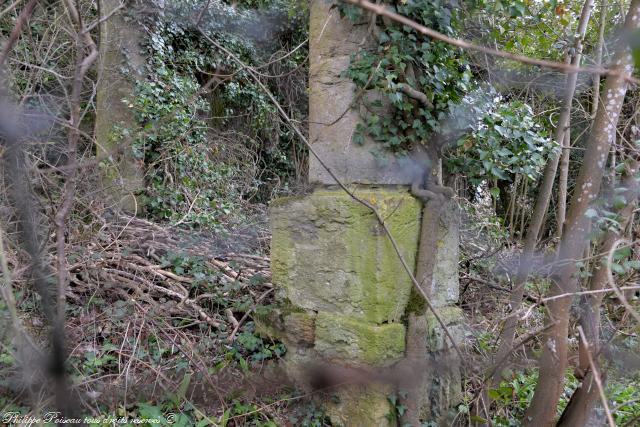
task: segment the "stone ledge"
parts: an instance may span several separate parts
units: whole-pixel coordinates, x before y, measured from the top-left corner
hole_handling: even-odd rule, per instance
[[[395,323],[377,325],[348,316],[319,312],[316,318],[315,339],[315,349],[322,358],[330,362],[342,362],[346,361],[352,364],[361,364],[371,366],[388,366],[404,357],[405,341],[405,328],[403,324]]]
[[[461,309],[456,306],[448,306],[436,308],[437,313],[452,334],[453,338],[457,345],[461,345],[464,340],[463,314]],[[425,316],[427,324],[427,347],[430,352],[435,352],[447,349],[451,349],[451,343],[433,313],[434,312],[428,311]]]

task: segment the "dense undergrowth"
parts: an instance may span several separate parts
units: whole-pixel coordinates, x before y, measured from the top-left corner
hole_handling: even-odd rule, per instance
[[[95,193],[90,140],[84,141],[83,159],[90,166],[82,170],[77,205],[71,217],[67,241],[67,261],[71,274],[68,307],[69,372],[83,415],[124,418],[143,418],[180,426],[220,426],[331,425],[312,397],[288,384],[274,362],[287,353],[284,345],[261,334],[252,319],[273,309],[265,205],[272,197],[304,191],[307,154],[269,100],[243,68],[208,43],[183,12],[202,2],[172,2],[164,19],[138,21],[148,33],[147,76],[127,99],[140,129],[116,128],[120,134],[135,133],[134,153],[145,166],[147,220],[111,216]],[[367,136],[398,153],[429,140],[434,133],[454,133],[443,163],[456,188],[464,213],[460,259],[461,305],[465,312],[468,357],[479,367],[489,366],[495,352],[500,325],[507,313],[510,282],[545,160],[557,148],[550,138],[557,99],[545,92],[514,89],[478,58],[440,43],[427,42],[406,28],[391,26],[378,36],[379,45],[354,57],[348,74],[359,88],[375,89],[386,95],[395,109],[392,118],[369,113],[354,140]],[[307,112],[306,5],[276,1],[244,1],[233,6],[222,4],[205,18],[205,32],[257,70],[290,116],[304,128]],[[399,11],[451,35],[468,35],[498,43],[508,50],[561,59],[578,6],[559,15],[555,9],[521,2],[476,2],[477,21],[457,23],[457,12],[439,1],[396,2]],[[66,19],[61,11],[52,5],[32,21],[33,39],[20,41],[11,70],[10,89],[16,101],[54,117],[64,112],[56,74],[68,75],[74,51],[67,35],[50,24]],[[606,392],[617,425],[634,425],[640,417],[639,377],[631,356],[639,348],[637,328],[615,300],[607,300],[604,315],[610,351],[603,356],[609,375]],[[0,413],[36,414],[35,400],[47,408],[52,402],[39,396],[42,376],[37,353],[4,326],[0,335]],[[54,120],[31,143],[29,165],[42,212],[46,264],[54,265],[52,231],[44,219],[53,215],[61,193],[62,176],[57,167],[64,162],[64,128]],[[541,341],[534,336],[514,354],[515,364],[499,387],[489,389],[493,425],[518,426],[530,401],[538,376],[533,362],[541,353]],[[21,319],[26,329],[44,340],[40,301],[28,285],[27,263],[11,209],[1,197],[0,224]],[[544,305],[540,303],[550,285],[544,271],[527,283],[524,315],[517,331],[519,338],[543,326]],[[471,414],[486,372],[465,372],[464,395],[456,420],[462,424],[487,421]],[[611,268],[628,282],[637,279],[638,264],[632,250],[617,251]],[[604,203],[588,213],[594,217],[593,239],[616,224],[617,214]],[[400,86],[418,83],[433,107],[419,106],[403,93]],[[578,382],[573,366],[566,374],[565,392],[557,409],[559,415]],[[542,244],[542,252],[553,245],[553,216],[549,215]],[[390,395],[395,419],[405,410],[398,396]],[[16,16],[1,16],[3,35],[9,30]],[[551,26],[561,45],[554,46],[542,28]],[[55,74],[17,64],[48,64]],[[82,129],[90,133],[93,119],[90,105]],[[96,18],[92,1],[83,1],[87,18]],[[6,306],[0,301],[1,325],[8,326]],[[246,27],[232,23],[264,23],[247,35]],[[345,9],[344,14],[361,20],[355,9]],[[48,44],[59,46],[54,55],[44,49]],[[574,136],[578,154],[585,141]],[[577,338],[571,340],[571,354],[577,353]],[[610,10],[612,23],[620,17]]]

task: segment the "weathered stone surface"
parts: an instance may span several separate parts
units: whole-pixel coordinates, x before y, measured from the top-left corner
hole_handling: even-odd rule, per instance
[[[424,421],[430,421],[438,425],[452,425],[456,414],[456,406],[462,402],[460,362],[456,352],[452,348],[441,327],[431,311],[411,319],[414,323],[413,329],[426,335],[426,337],[409,337],[426,346],[423,360],[409,361],[417,366],[424,366],[423,371],[413,377],[417,382],[411,391],[417,400],[419,418]],[[439,316],[447,326],[452,334],[457,345],[461,345],[463,339],[462,314],[460,309],[453,306],[437,308]]]
[[[427,404],[423,407],[422,414],[422,419],[436,421],[438,425],[448,426],[452,425],[457,413],[456,407],[462,402],[463,395],[462,392],[462,381],[460,369],[460,360],[454,352],[449,351],[432,354],[433,359],[445,365],[440,369],[434,371],[427,392]]]
[[[254,322],[258,333],[263,336],[283,341],[289,347],[313,347],[315,339],[315,318],[316,316],[315,312],[305,311],[290,305],[285,305],[270,310],[265,314],[254,314]]]
[[[431,304],[435,307],[446,306],[457,302],[459,295],[459,279],[458,272],[459,250],[459,215],[457,203],[454,201],[448,201],[441,207],[440,212],[436,253],[436,259],[433,271],[433,278],[432,282],[427,290]]]
[[[413,163],[407,159],[399,159],[387,153],[380,152],[379,144],[369,140],[363,145],[358,145],[352,141],[356,126],[361,119],[358,109],[352,106],[355,96],[355,86],[350,79],[341,76],[350,63],[350,56],[362,48],[371,47],[370,36],[367,31],[368,21],[353,26],[347,19],[341,19],[335,2],[326,0],[312,0],[310,9],[310,62],[309,125],[310,142],[317,153],[341,181],[346,183],[399,184],[409,184],[416,178],[416,167],[407,167]],[[311,183],[335,184],[335,182],[319,163],[314,156],[310,156],[309,177]]]
[[[424,316],[427,326],[427,347],[431,357],[441,368],[434,370],[427,387],[427,401],[423,408],[424,418],[437,420],[442,425],[448,425],[455,413],[454,409],[462,400],[460,360],[439,323],[431,311]],[[437,311],[439,316],[447,327],[457,345],[462,346],[464,339],[464,331],[462,310],[455,306],[439,307]]]
[[[97,83],[95,133],[96,141],[96,154],[100,163],[103,187],[110,202],[130,213],[141,212],[142,208],[140,199],[136,197],[144,188],[144,176],[142,163],[134,157],[132,147],[132,136],[138,128],[132,109],[123,103],[123,99],[130,97],[134,90],[135,80],[143,77],[145,60],[142,51],[141,42],[145,36],[140,26],[126,21],[123,11],[119,11],[100,24],[100,52]],[[120,6],[120,0],[100,0],[100,9],[105,15]],[[131,5],[134,9],[141,6],[148,9],[149,5],[144,6],[138,0]],[[123,128],[129,132],[122,132]]]
[[[378,323],[399,320],[403,313],[412,285],[389,240],[370,211],[340,190],[318,190],[309,196],[302,198],[279,199],[271,205],[272,246],[271,251],[273,283],[284,290],[285,295],[293,305],[310,310],[339,313]],[[357,195],[376,206],[398,244],[401,252],[408,265],[413,269],[417,244],[419,226],[420,204],[406,192],[383,189],[365,189],[357,191]]]
[[[396,426],[395,422],[392,423],[389,416],[393,409],[387,397],[394,391],[388,386],[370,384],[366,387],[360,386],[353,386],[342,389],[337,392],[335,401],[332,399],[325,404],[327,413],[330,417],[333,425],[348,427],[385,427]]]
[[[345,361],[373,366],[381,366],[388,365],[402,358],[404,354],[405,340],[405,329],[402,323],[393,323],[378,325],[359,319],[332,313],[319,312],[316,319],[315,350],[328,362],[341,362]]]
[[[291,313],[284,318],[284,329],[288,341],[292,342],[298,345],[313,346],[315,341],[315,316],[313,313],[301,312]]]
[[[447,327],[457,345],[461,345],[464,340],[463,315],[461,309],[455,306],[439,307],[437,311],[440,318]],[[427,345],[430,352],[440,351],[444,349],[448,349],[452,347],[450,342],[444,331],[435,317],[432,311],[428,311],[425,316],[427,324]]]

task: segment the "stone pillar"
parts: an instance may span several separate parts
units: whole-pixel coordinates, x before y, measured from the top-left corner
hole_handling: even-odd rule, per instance
[[[371,212],[340,189],[313,156],[310,160],[309,179],[315,189],[310,195],[276,200],[271,205],[272,246],[271,251],[273,282],[277,289],[281,306],[264,329],[278,336],[287,346],[286,364],[294,379],[305,378],[305,368],[316,363],[327,363],[345,367],[390,367],[404,359],[406,344],[405,312],[411,297],[412,284],[386,235]],[[404,167],[397,158],[389,154],[371,153],[379,146],[370,140],[359,146],[351,140],[361,116],[354,107],[355,85],[341,74],[348,68],[351,55],[370,46],[366,24],[352,25],[345,19],[341,19],[334,3],[327,0],[312,0],[310,34],[310,142],[323,160],[342,182],[350,186],[358,197],[369,202],[380,212],[409,266],[414,269],[420,231],[422,205],[408,191],[416,170]],[[390,426],[388,395],[397,392],[390,384],[368,384],[337,390],[337,398],[324,403],[334,424],[348,426]],[[450,306],[457,298],[457,228],[445,225],[442,240],[446,250],[438,251],[438,270],[432,292],[452,324],[459,321],[460,313]],[[434,351],[444,351],[442,332],[426,313],[421,318],[428,325],[428,347]],[[442,400],[441,394],[450,395],[449,387],[437,387],[431,382],[424,395]],[[447,377],[446,381],[459,383],[459,373],[457,378]]]
[[[294,372],[294,379],[306,377],[304,369],[321,362],[343,367],[384,367],[393,365],[404,357],[405,329],[402,319],[410,294],[412,285],[386,236],[372,213],[341,190],[318,188],[308,197],[277,199],[271,207],[272,241],[272,282],[278,287],[280,300],[285,302],[282,307],[280,335],[288,350],[286,357],[287,371]],[[400,245],[403,256],[410,265],[414,265],[420,226],[420,204],[405,190],[374,188],[361,188],[356,194],[375,206],[387,220],[387,225]],[[386,397],[395,391],[382,383],[368,387],[337,390],[339,401],[329,404],[328,410],[335,424],[348,426],[386,426],[391,409]]]
[[[368,21],[353,26],[347,19],[341,19],[335,2],[328,0],[312,0],[310,7],[310,26],[309,37],[310,49],[309,140],[320,157],[329,164],[332,171],[343,183],[378,184],[410,184],[415,176],[415,169],[406,167],[394,157],[378,153],[380,145],[368,139],[361,146],[352,142],[356,127],[360,120],[359,108],[353,108],[356,86],[350,79],[340,76],[349,66],[351,55],[357,53],[360,48],[371,48],[372,44],[367,29]],[[309,179],[311,183],[333,185],[336,183],[314,157],[310,156]],[[364,96],[376,96],[376,93],[368,93]]]
[[[144,37],[144,31],[141,26],[126,16],[125,8],[100,24],[99,49],[100,54],[96,98],[96,119],[95,124],[96,154],[100,164],[102,185],[107,201],[129,213],[140,212],[142,208],[138,195],[144,188],[143,160],[135,158],[132,147],[133,139],[139,128],[135,120],[132,109],[122,101],[133,96],[136,80],[143,78],[145,61],[142,50],[141,43]],[[100,14],[104,17],[120,5],[120,0],[100,0]]]
[[[413,310],[416,320],[425,324],[418,330],[426,330],[427,364],[428,368],[423,384],[423,398],[420,404],[420,419],[434,421],[439,425],[451,425],[457,412],[456,407],[462,400],[460,360],[435,316],[423,306]],[[463,317],[461,309],[455,306],[459,296],[458,262],[459,258],[459,217],[456,202],[450,201],[438,207],[439,214],[434,254],[435,258],[431,283],[424,284],[430,302],[453,336],[458,346],[462,345],[464,334],[462,321]],[[430,211],[425,208],[423,215]]]

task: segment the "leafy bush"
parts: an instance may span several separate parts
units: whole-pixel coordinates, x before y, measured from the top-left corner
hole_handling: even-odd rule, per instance
[[[612,414],[617,425],[623,426],[632,425],[640,419],[640,387],[638,387],[638,382],[631,378],[623,381],[612,381],[607,385],[606,394],[609,397]],[[638,379],[636,374],[636,380]]]
[[[278,1],[260,2],[260,11],[238,9],[222,4],[213,5],[202,25],[205,36],[186,18],[203,6],[197,1],[180,2],[170,1],[166,10],[174,19],[156,16],[130,17],[144,27],[148,35],[145,47],[147,54],[146,79],[136,82],[136,91],[125,101],[135,114],[139,129],[115,129],[115,134],[134,133],[134,155],[145,165],[147,186],[146,191],[148,212],[155,218],[202,227],[218,227],[232,219],[242,219],[242,198],[258,190],[271,175],[277,175],[272,186],[285,181],[294,173],[294,165],[289,156],[298,152],[290,147],[295,140],[281,127],[275,107],[249,74],[224,52],[213,47],[207,37],[221,44],[250,67],[270,60],[269,54],[281,47],[269,39],[270,46],[251,31],[238,30],[239,23],[256,21],[259,17],[267,35],[279,36],[283,30],[287,37],[302,38],[303,34],[285,28],[294,17],[287,14],[290,3]],[[283,69],[296,68],[305,61],[304,48],[281,64]],[[296,16],[302,13],[293,6]]]
[[[515,374],[511,380],[502,381],[497,388],[488,390],[488,395],[493,401],[496,407],[492,421],[492,425],[503,426],[520,426],[522,418],[532,399],[538,378],[538,371],[531,369]],[[559,416],[566,406],[571,395],[578,385],[578,381],[573,374],[571,370],[567,370],[565,377],[564,391],[561,397],[557,410]]]
[[[142,129],[135,137],[134,154],[147,165],[147,204],[150,214],[158,218],[173,221],[182,220],[195,225],[206,226],[219,225],[219,218],[231,213],[235,205],[232,200],[237,199],[239,191],[233,183],[236,170],[218,162],[213,158],[207,136],[207,124],[197,114],[208,109],[208,105],[197,94],[199,86],[193,77],[181,75],[158,60],[156,67],[156,74],[149,80],[138,83],[132,100],[129,105],[135,110],[136,118]]]
[[[537,122],[530,106],[520,101],[504,102],[501,97],[497,96],[494,90],[490,90],[488,95],[478,96],[477,92],[465,98],[463,102],[454,108],[451,115],[460,120],[469,122],[464,127],[460,126],[455,131],[459,133],[466,130],[466,135],[459,139],[453,152],[448,158],[447,165],[450,171],[464,174],[474,186],[486,180],[503,180],[512,181],[517,173],[532,181],[538,178],[544,168],[548,155],[557,148],[557,144],[547,136],[546,131]]]

